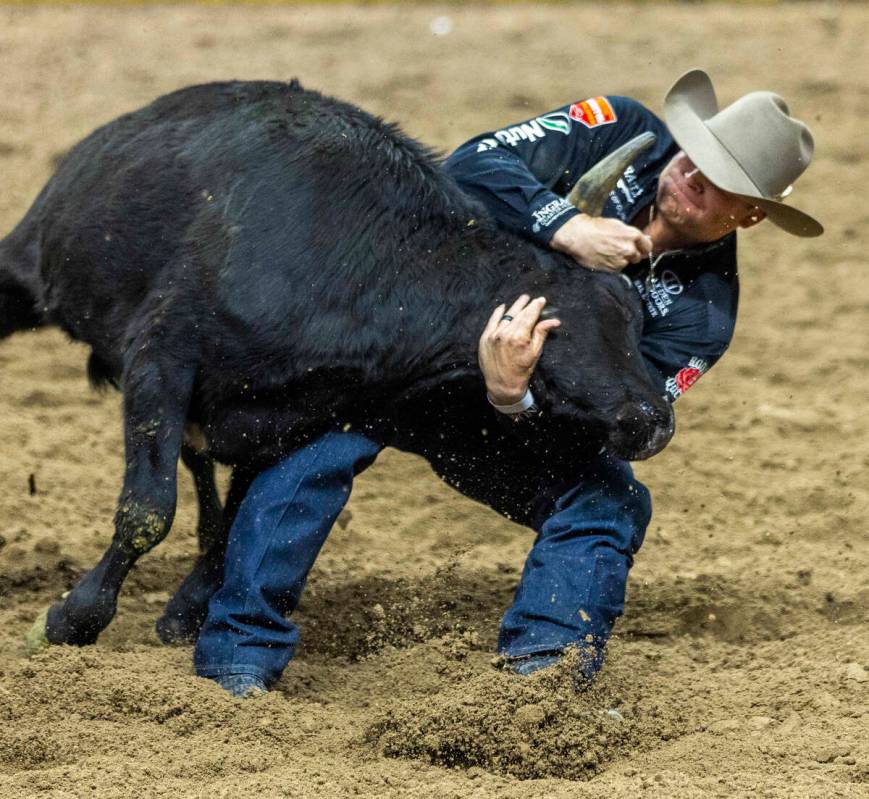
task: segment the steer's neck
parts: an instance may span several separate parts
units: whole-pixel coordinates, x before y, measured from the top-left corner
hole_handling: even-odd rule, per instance
[[[416,359],[423,378],[461,372],[479,373],[477,357],[479,338],[493,310],[501,303],[509,305],[520,295],[545,296],[553,271],[565,268],[566,259],[554,253],[547,253],[524,239],[493,228],[489,230],[469,231],[463,236],[451,238],[434,250],[426,250],[426,277],[437,277],[430,291],[431,303],[418,303],[419,315],[413,322],[417,342],[424,341],[425,359]]]

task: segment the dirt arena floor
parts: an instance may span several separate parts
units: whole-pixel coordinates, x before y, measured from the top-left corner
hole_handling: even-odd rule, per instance
[[[388,450],[362,478],[311,579],[299,617],[306,645],[273,694],[240,702],[193,674],[190,648],[160,646],[152,624],[193,559],[195,515],[190,479],[182,473],[179,515],[169,540],[141,562],[123,592],[117,617],[95,647],[60,648],[27,660],[21,639],[36,615],[91,567],[106,544],[123,465],[118,396],[91,393],[84,377],[85,349],[48,330],[0,343],[0,790],[1,797],[516,797],[869,797],[869,553],[869,415],[866,411],[869,290],[864,192],[869,151],[869,8],[801,3],[781,6],[609,6],[476,8],[0,9],[0,230],[14,226],[48,176],[58,155],[95,126],[184,84],[227,78],[298,78],[399,122],[412,134],[446,151],[475,133],[596,93],[630,93],[657,110],[670,81],[692,65],[709,69],[725,102],[752,88],[771,87],[816,131],[818,158],[793,197],[828,225],[822,240],[796,240],[765,224],[741,237],[742,310],[731,353],[678,404],[680,433],[665,453],[637,468],[655,496],[656,513],[630,583],[629,605],[596,690],[577,697],[561,672],[524,680],[495,671],[490,663],[500,614],[508,604],[532,535],[442,486],[421,461]]]

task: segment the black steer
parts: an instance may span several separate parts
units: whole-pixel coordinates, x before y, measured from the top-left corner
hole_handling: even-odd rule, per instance
[[[552,418],[565,420],[583,448],[608,447],[621,458],[645,458],[665,447],[674,429],[671,408],[653,387],[638,351],[642,312],[635,292],[617,276],[576,269],[569,260],[497,229],[485,210],[462,193],[427,150],[391,126],[351,106],[303,89],[295,82],[231,82],[184,88],[98,129],[71,150],[18,226],[0,244],[0,334],[51,323],[91,346],[90,375],[117,383],[123,392],[126,468],[111,545],[95,568],[83,577],[64,601],[51,607],[38,633],[53,643],[91,644],[111,620],[120,586],[135,561],[162,540],[171,525],[176,503],[176,466],[187,422],[200,426],[212,455],[247,477],[331,426],[363,423],[374,409],[410,407],[445,386],[479,382],[477,339],[494,305],[526,292],[557,305],[563,325],[547,344],[533,381],[538,402]],[[403,427],[432,425],[423,417],[398,413]],[[228,503],[238,503],[247,482],[242,479]]]

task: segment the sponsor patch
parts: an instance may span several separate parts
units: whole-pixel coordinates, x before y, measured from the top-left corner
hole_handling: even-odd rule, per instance
[[[708,370],[708,362],[701,358],[696,357],[692,357],[689,361],[687,366],[683,368],[674,376],[667,379],[666,384],[667,391],[675,398],[679,397],[698,381],[703,374]]]
[[[660,276],[660,281],[662,286],[667,293],[674,296],[677,296],[683,293],[684,287],[681,280],[677,274],[670,270],[663,270]]]
[[[679,371],[675,377],[676,385],[679,391],[683,393],[686,391],[701,377],[702,373],[698,368],[692,367],[686,367]]]
[[[534,142],[543,138],[547,135],[547,131],[557,132],[569,136],[571,122],[567,115],[563,112],[553,112],[513,126],[495,131],[494,134],[496,147],[498,142],[511,146],[515,146],[521,142]],[[493,139],[485,139],[478,147],[478,153],[485,149],[492,149],[488,144]],[[487,144],[487,147],[483,148],[483,144]]]
[[[570,118],[581,123],[590,129],[600,125],[611,124],[617,121],[617,116],[606,97],[599,96],[575,103],[569,109]]]
[[[532,227],[532,232],[538,233],[543,227],[548,227],[559,217],[574,208],[565,198],[559,198],[548,203],[532,213],[534,220]]]
[[[627,167],[624,173],[618,180],[615,188],[610,192],[609,200],[614,206],[617,216],[623,221],[628,222],[634,214],[633,207],[638,199],[645,191],[638,181],[633,165]]]
[[[570,119],[562,112],[553,112],[536,118],[537,122],[545,128],[565,135],[569,135],[570,129]]]
[[[633,283],[645,305],[649,316],[653,318],[666,317],[675,301],[685,291],[685,287],[680,277],[671,270],[664,270],[658,278],[651,273],[648,279],[635,278]]]

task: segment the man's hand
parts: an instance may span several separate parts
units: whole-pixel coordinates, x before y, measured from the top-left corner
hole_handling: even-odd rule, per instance
[[[520,401],[525,394],[533,371],[540,357],[545,340],[549,332],[562,324],[558,319],[538,320],[546,302],[545,298],[540,297],[532,301],[528,295],[521,295],[507,311],[504,304],[499,305],[492,314],[482,334],[479,344],[479,362],[485,381],[490,400],[497,405],[509,405]]]
[[[630,263],[636,263],[648,256],[652,249],[652,239],[637,228],[626,224],[616,219],[589,216],[584,213],[570,219],[556,231],[551,240],[550,245],[553,249],[570,255],[580,264],[588,268],[612,272],[618,272]]]

